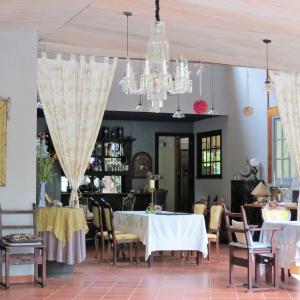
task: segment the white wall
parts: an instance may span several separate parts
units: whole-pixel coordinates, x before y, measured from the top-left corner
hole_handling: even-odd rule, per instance
[[[6,187],[0,187],[0,202],[3,209],[29,209],[35,200],[36,194],[36,159],[35,154],[36,132],[36,106],[37,84],[37,35],[33,32],[8,33],[0,32],[0,97],[11,97],[11,103],[9,111],[9,115],[7,137],[7,172]],[[26,274],[31,273],[31,267],[23,266],[15,266],[11,268],[13,274]],[[11,223],[22,222],[22,218],[9,218]]]

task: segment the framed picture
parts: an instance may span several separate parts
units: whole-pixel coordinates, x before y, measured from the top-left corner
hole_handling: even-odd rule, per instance
[[[133,174],[132,175],[133,178],[146,178],[147,176],[147,174],[150,170],[152,173],[152,159],[150,155],[148,153],[144,152],[138,152],[133,156],[132,165],[133,163],[132,170]]]
[[[5,186],[6,182],[6,146],[7,126],[7,100],[0,100],[0,186]]]

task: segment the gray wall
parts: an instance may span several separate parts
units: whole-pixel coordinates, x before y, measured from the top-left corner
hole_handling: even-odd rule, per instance
[[[7,209],[30,209],[36,198],[36,104],[37,82],[37,36],[34,32],[6,33],[0,32],[0,64],[1,68],[0,77],[0,96],[11,98],[9,109],[9,115],[7,133],[7,158],[6,169],[7,178],[5,187],[0,187],[0,200],[2,208]],[[21,275],[32,274],[32,266],[11,266],[11,275]],[[12,224],[32,222],[25,216],[21,216],[17,218],[8,218],[4,220]]]
[[[267,155],[268,151],[267,138],[267,101],[263,83],[265,79],[265,70],[249,69],[250,103],[247,98],[246,81],[246,68],[218,66],[219,71],[219,75],[223,74],[223,80],[220,85],[222,90],[217,89],[215,101],[217,111],[227,114],[227,117],[221,117],[194,123],[194,130],[195,133],[218,129],[222,129],[223,141],[223,179],[195,179],[195,200],[208,194],[223,196],[228,206],[230,206],[231,200],[231,187],[230,182],[233,178],[235,174],[239,174],[239,171],[245,169],[247,158],[256,158],[261,162],[260,175],[262,179],[267,180]],[[253,115],[249,117],[245,117],[242,112],[244,106],[251,105],[254,109]],[[271,96],[271,107],[276,104],[272,94]]]

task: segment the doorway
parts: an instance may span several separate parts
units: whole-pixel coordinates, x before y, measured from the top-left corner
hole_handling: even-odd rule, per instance
[[[194,135],[189,133],[188,134],[180,133],[156,133],[156,138],[155,143],[156,147],[155,164],[155,173],[160,175],[162,178],[158,181],[157,188],[168,190],[165,210],[180,212],[190,212],[194,199]]]

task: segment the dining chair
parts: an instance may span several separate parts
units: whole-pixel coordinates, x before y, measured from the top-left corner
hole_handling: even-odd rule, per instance
[[[229,287],[233,287],[233,269],[234,265],[247,268],[247,292],[254,291],[277,290],[279,289],[278,268],[278,260],[279,250],[275,242],[275,232],[280,228],[271,229],[267,229],[255,227],[248,225],[245,209],[241,206],[241,213],[233,213],[225,210],[225,223],[227,235],[229,243]],[[266,254],[271,254],[274,259],[274,267],[273,282],[268,286],[261,286],[257,284],[258,278],[258,270],[255,265],[256,261],[255,257],[258,255],[263,255]],[[272,231],[272,238],[270,244],[253,241],[251,232],[260,232],[262,231]],[[239,253],[242,251],[246,252],[246,257],[236,256],[236,249]],[[256,283],[252,280],[254,276]]]
[[[0,240],[1,260],[0,267],[2,276],[2,264],[4,263],[5,267],[4,268],[5,272],[4,283],[1,277],[1,283],[7,290],[10,286],[10,265],[23,265],[34,264],[34,282],[44,287],[46,286],[46,248],[41,237],[37,235],[36,224],[36,208],[34,203],[32,210],[3,210],[0,205]],[[11,216],[11,221],[16,220],[14,219],[20,220],[20,216],[25,215],[32,217],[32,224],[26,225],[18,223],[18,225],[4,225],[3,220],[5,215]],[[25,229],[29,229],[34,233],[32,234],[16,233],[3,236],[3,231],[13,231],[24,232]],[[41,265],[41,275],[39,279],[38,268]],[[28,252],[32,250],[32,253]],[[39,262],[41,259],[41,264]]]
[[[95,256],[97,260],[99,256],[98,257],[99,249],[100,249],[100,260],[104,259],[103,258],[104,253],[105,241],[108,237],[108,232],[104,230],[102,209],[100,204],[92,198],[89,199],[90,202],[93,215],[93,221],[95,229],[94,241],[96,253],[97,254]],[[116,231],[116,235],[122,233],[122,231]],[[99,201],[105,201],[101,199],[100,199]],[[100,243],[100,248],[99,246],[99,241]]]
[[[205,199],[201,199],[197,201],[196,201],[193,206],[193,213],[196,214],[205,215],[207,212],[207,200]]]
[[[215,243],[216,245],[216,249],[217,259],[219,262],[219,237],[220,227],[224,210],[224,202],[222,198],[211,205],[209,212],[209,221],[208,232],[207,237],[208,235],[208,260],[210,260],[211,248],[211,243]]]
[[[165,211],[166,209],[166,199],[168,192],[168,190],[159,188],[155,192],[155,204],[161,206]]]
[[[103,217],[108,235],[107,234],[108,248],[108,257],[110,257],[111,247],[112,245],[113,249],[113,266],[116,266],[117,256],[117,249],[119,245],[129,245],[129,254],[130,264],[132,261],[132,245],[135,244],[135,255],[136,263],[138,263],[138,246],[139,238],[136,234],[128,233],[118,233],[114,228],[114,216],[113,211],[110,205],[107,202],[103,201],[99,203],[102,210]]]
[[[263,222],[287,222],[291,220],[291,211],[287,208],[276,204],[271,206],[267,205],[261,209],[262,218]],[[264,264],[265,266],[265,271],[266,281],[270,282],[271,280],[270,274],[272,273],[272,268],[274,265],[274,263],[272,255],[260,255],[258,256],[257,257],[257,264]],[[284,268],[281,268],[281,280],[284,281],[285,277],[285,272]],[[288,276],[291,276],[290,271],[288,268]]]
[[[126,197],[123,197],[122,202],[122,211],[132,211],[134,210],[135,200],[136,202],[136,197],[133,193],[129,193]]]

